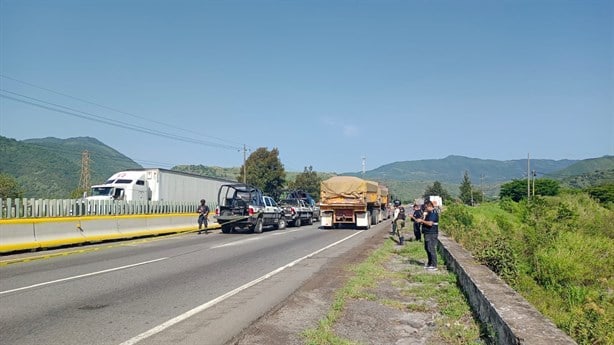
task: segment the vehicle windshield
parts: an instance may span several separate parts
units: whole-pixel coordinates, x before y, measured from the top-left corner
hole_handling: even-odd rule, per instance
[[[107,196],[112,195],[113,187],[96,187],[92,188],[92,196]]]
[[[286,205],[290,205],[295,206],[299,205],[299,203],[298,199],[285,199],[280,201],[280,204]]]

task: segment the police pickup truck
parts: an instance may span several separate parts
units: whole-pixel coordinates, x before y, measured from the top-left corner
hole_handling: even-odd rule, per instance
[[[255,187],[250,185],[239,183],[222,185],[218,192],[218,206],[216,209],[216,218],[221,227],[222,233],[230,233],[236,230],[245,230],[257,233],[261,233],[264,227],[271,227],[275,229],[284,229],[286,226],[286,220],[282,210],[271,197],[263,195],[262,191]]]
[[[299,227],[303,224],[311,225],[313,222],[313,212],[312,208],[307,205],[302,199],[292,198],[280,200],[279,204],[286,218],[286,222],[290,225],[294,226]]]

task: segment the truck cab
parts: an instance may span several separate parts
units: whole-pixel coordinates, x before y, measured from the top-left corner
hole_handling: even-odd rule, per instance
[[[149,198],[150,192],[143,172],[135,171],[118,172],[112,176],[103,184],[99,185],[95,185],[91,187],[91,195],[85,199],[89,200],[118,200],[133,201],[137,200],[142,201],[147,201]]]

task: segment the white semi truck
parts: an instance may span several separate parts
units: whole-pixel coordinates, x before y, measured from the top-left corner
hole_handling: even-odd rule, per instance
[[[198,202],[201,198],[211,202],[216,200],[219,189],[223,184],[232,183],[233,181],[158,168],[150,168],[148,169],[133,169],[115,173],[103,184],[92,186],[90,195],[86,200],[113,200],[136,201],[183,201]]]

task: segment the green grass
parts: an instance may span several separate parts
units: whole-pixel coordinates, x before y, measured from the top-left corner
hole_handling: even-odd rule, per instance
[[[450,205],[442,215],[441,228],[520,293],[542,313],[580,344],[614,344],[614,278],[614,212],[591,199],[587,194],[574,193],[551,197],[536,198],[530,202],[522,201],[518,203],[507,201],[485,204],[474,208],[461,205]]]
[[[391,255],[401,255],[406,261],[417,260],[426,260],[426,256],[422,242],[410,242],[399,250],[392,241],[386,241],[384,245],[377,250],[366,260],[352,269],[355,274],[335,295],[333,303],[325,317],[320,320],[318,326],[303,332],[305,343],[311,345],[317,345],[356,344],[348,340],[337,337],[333,332],[333,327],[341,316],[349,300],[367,298],[371,300],[377,300],[376,296],[366,291],[376,286],[377,282],[384,278],[392,279],[392,286],[407,286],[408,284],[400,284],[401,280],[411,284],[400,292],[406,296],[410,296],[423,299],[424,303],[419,302],[412,303],[388,299],[383,299],[378,302],[391,307],[409,312],[427,312],[438,311],[436,338],[430,340],[432,344],[485,344],[481,339],[480,325],[475,322],[469,306],[457,283],[457,277],[443,269],[435,274],[426,271],[420,266],[417,270],[402,272],[389,272],[384,268],[383,263],[389,260]]]

